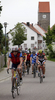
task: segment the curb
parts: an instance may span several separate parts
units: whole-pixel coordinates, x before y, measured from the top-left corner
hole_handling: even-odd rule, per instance
[[[0,79],[0,82],[6,80],[12,76],[8,76],[10,77],[6,77],[2,79]]]

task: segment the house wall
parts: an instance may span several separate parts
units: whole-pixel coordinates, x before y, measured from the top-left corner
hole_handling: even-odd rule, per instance
[[[22,44],[22,48],[25,49],[24,45],[27,44],[27,48],[29,49],[29,47],[32,51],[33,47],[30,45],[34,44],[34,47],[38,48],[38,44],[37,37],[37,33],[35,32],[27,26],[23,24],[24,26],[25,28],[26,26],[26,30],[27,30],[25,34],[27,34],[27,40],[23,42],[25,43]],[[34,38],[34,40],[31,40],[32,35]]]

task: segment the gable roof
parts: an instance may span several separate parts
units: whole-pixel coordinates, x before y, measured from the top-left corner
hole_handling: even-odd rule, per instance
[[[39,2],[39,11],[37,12],[43,12],[41,13],[45,12],[50,13],[50,7],[49,2]]]
[[[38,34],[41,34],[39,35],[43,36],[32,24],[27,25],[26,23],[22,22],[24,24],[31,29]]]

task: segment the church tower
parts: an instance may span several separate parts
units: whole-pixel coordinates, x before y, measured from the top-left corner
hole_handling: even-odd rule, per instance
[[[38,13],[38,23],[46,32],[48,28],[49,25],[50,27],[50,6],[49,2],[39,2]]]

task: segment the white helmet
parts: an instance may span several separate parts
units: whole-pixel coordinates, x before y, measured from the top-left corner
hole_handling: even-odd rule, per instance
[[[17,46],[13,46],[12,49],[12,51],[18,51],[18,47]]]
[[[26,52],[29,53],[29,51]]]

